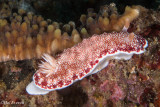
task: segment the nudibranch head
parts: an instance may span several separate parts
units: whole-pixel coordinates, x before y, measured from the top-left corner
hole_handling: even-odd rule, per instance
[[[122,32],[116,33],[118,32],[113,32],[111,33],[104,33],[100,35],[94,35],[91,37],[87,39],[85,39],[80,43],[76,45],[71,48],[64,50],[62,54],[58,55],[58,58],[56,59],[49,55],[44,55],[43,59],[44,58],[45,62],[44,62],[39,66],[39,70],[34,74],[33,78],[33,82],[32,82],[28,85],[26,89],[28,93],[33,95],[42,94],[46,94],[51,91],[65,88],[65,87],[69,86],[78,80],[80,80],[89,75],[96,73],[104,68],[108,65],[110,59],[123,59],[127,60],[131,58],[133,54],[140,54],[144,52],[146,47],[147,47],[147,41],[143,38],[140,36],[138,36],[133,33]]]

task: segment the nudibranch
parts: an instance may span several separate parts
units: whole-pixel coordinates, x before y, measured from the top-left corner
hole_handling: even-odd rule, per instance
[[[99,71],[100,71],[108,65],[110,59],[120,59],[129,60],[132,56],[134,54],[140,54],[144,52],[146,47],[147,47],[147,40],[133,33],[129,33],[127,32],[125,26],[124,29],[120,32],[104,33],[100,35],[94,35],[91,37],[87,39],[85,39],[80,43],[70,48],[64,50],[63,53],[59,54],[57,58],[56,59],[48,54],[44,54],[43,58],[45,61],[40,64],[39,68],[33,77],[33,81],[28,85],[26,89],[29,94],[34,95],[41,95],[49,93],[50,91],[62,89],[69,86],[75,82],[84,78]]]

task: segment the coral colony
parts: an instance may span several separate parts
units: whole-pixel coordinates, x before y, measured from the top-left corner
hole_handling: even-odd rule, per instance
[[[117,32],[108,33],[104,33],[100,35],[94,35],[91,37],[87,39],[85,39],[80,43],[76,45],[71,48],[64,50],[62,54],[58,55],[58,58],[56,59],[51,56],[47,54],[44,54],[43,59],[46,61],[39,65],[39,70],[35,73],[33,77],[33,81],[28,85],[26,89],[29,94],[33,95],[46,94],[51,91],[56,90],[62,89],[69,86],[75,82],[79,80],[81,80],[87,76],[96,73],[100,71],[108,65],[110,59],[122,59],[129,60],[132,56],[134,54],[140,54],[144,52],[146,47],[147,47],[147,41],[143,38],[133,33],[128,33],[126,27],[124,27],[122,31],[122,32],[117,33]]]

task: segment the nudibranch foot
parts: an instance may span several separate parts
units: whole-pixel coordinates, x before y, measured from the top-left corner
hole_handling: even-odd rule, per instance
[[[26,88],[26,91],[31,95],[44,95],[50,92],[49,90],[46,90],[38,88],[35,84],[33,80]]]

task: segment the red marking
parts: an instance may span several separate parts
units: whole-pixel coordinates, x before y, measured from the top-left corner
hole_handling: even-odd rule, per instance
[[[57,88],[57,85],[53,85],[53,89]]]
[[[48,89],[52,89],[51,86],[47,86]]]
[[[82,78],[84,75],[84,73],[79,73],[80,78]]]
[[[100,53],[100,57],[102,57],[102,55],[106,55],[108,51],[106,50],[105,50]]]
[[[43,86],[47,86],[47,82],[46,81],[42,81],[44,82],[41,82],[42,87]]]
[[[66,87],[67,85],[71,84],[71,81],[65,81],[65,83]]]
[[[89,71],[90,73],[90,68],[86,68],[88,69],[85,69],[86,75]]]
[[[35,82],[36,80],[37,82],[40,78],[36,75],[34,75]]]
[[[79,79],[78,78],[78,76],[74,74],[72,78],[73,78],[73,80]]]
[[[39,82],[35,81],[35,82],[36,85],[41,85],[37,83]]]
[[[99,58],[102,58],[102,53],[100,53]]]
[[[62,87],[64,83],[61,81],[59,81],[58,84],[59,87]]]
[[[95,62],[91,61],[90,63],[91,67],[92,67],[98,63],[100,61],[96,60]]]
[[[93,66],[94,65],[92,61],[91,60],[90,64],[92,68]]]
[[[98,63],[99,61],[100,60],[96,60],[95,63]]]

